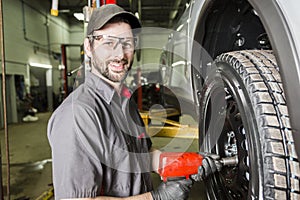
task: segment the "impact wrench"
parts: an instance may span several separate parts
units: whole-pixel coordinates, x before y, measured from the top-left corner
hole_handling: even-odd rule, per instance
[[[238,158],[237,156],[221,158],[216,154],[189,152],[163,152],[160,156],[159,167],[158,171],[161,178],[164,182],[168,181],[181,179],[184,178],[189,179],[191,176],[194,181],[201,181],[206,177],[202,177],[197,176],[199,173],[199,166],[210,165],[211,168],[214,163],[215,168],[209,173],[204,172],[207,176],[216,171],[220,171],[222,167],[227,166],[236,166],[238,163]],[[215,162],[211,164],[210,162]]]

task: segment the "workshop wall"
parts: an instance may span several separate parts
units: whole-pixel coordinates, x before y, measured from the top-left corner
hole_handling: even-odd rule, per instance
[[[60,52],[60,43],[69,43],[69,28],[66,20],[60,18],[56,18],[49,15],[49,8],[50,10],[49,2],[45,1],[34,1],[4,0],[3,6],[4,26],[4,32],[6,52],[7,68],[15,68],[15,63],[19,63],[19,65],[26,64],[33,62],[45,64],[56,64],[55,60],[48,54],[51,51]]]
[[[61,72],[58,68],[60,63],[61,44],[72,44],[81,45],[84,36],[79,34],[81,28],[81,34],[83,31],[83,23],[81,27],[70,27],[66,18],[62,14],[57,17],[50,16],[51,1],[25,0],[3,0],[4,37],[6,64],[6,73],[9,80],[14,80],[14,75],[20,75],[24,76],[26,85],[30,84],[41,99],[38,100],[44,105],[39,105],[42,112],[48,109],[46,103],[49,99],[47,95],[49,88],[57,95],[62,84],[61,77]],[[28,67],[31,62],[43,64],[51,64],[53,67],[52,73],[53,77],[53,85],[49,87],[46,83],[46,73],[47,69]],[[80,48],[78,47],[76,51],[68,50],[69,57],[67,61],[68,65],[77,67],[80,62]],[[11,104],[17,104],[15,97],[8,100],[8,111],[10,114],[8,122],[17,122],[17,108]],[[16,88],[13,81],[8,81],[9,94],[16,96]],[[0,113],[2,117],[3,109],[1,105]],[[2,127],[3,118],[0,124]],[[2,102],[2,97],[0,97],[0,102]]]
[[[164,46],[167,42],[169,33],[170,33],[170,30],[166,29],[152,27],[152,28],[148,27],[143,30],[141,37],[142,47],[141,61],[142,63],[142,70],[146,72],[151,72],[155,71],[159,69],[159,64],[160,56],[164,47]]]
[[[14,76],[19,75],[24,76],[25,80],[25,84],[29,90],[28,85],[30,85],[32,90],[39,96],[36,106],[42,111],[52,110],[49,106],[56,106],[56,101],[60,101],[61,89],[63,84],[62,77],[62,71],[58,69],[61,62],[61,44],[65,44],[69,45],[66,50],[67,54],[67,59],[68,71],[72,71],[81,65],[81,51],[80,46],[82,45],[84,37],[84,24],[70,25],[62,13],[57,17],[50,16],[51,1],[27,0],[3,0],[4,35],[6,62],[6,71],[7,75],[11,81],[7,82],[10,96],[8,110],[11,114],[7,122],[18,122],[17,110],[16,103],[16,88],[14,84]],[[162,32],[161,31],[153,33],[153,30],[143,33],[142,38],[143,50],[141,56],[141,60],[138,64],[136,58],[132,70],[135,74],[137,66],[141,66],[143,72],[146,72],[158,70],[158,64],[162,46],[167,41],[168,31]],[[50,64],[53,66],[52,71],[52,86],[47,84],[46,77],[47,69],[28,67],[31,62],[43,64]],[[68,78],[68,82],[71,89],[76,79],[76,74]],[[52,98],[51,92],[54,96],[53,102],[49,102]],[[1,106],[0,111],[1,117],[3,110]],[[1,121],[0,126],[4,120],[0,119]],[[2,102],[2,97],[0,97],[0,102]]]

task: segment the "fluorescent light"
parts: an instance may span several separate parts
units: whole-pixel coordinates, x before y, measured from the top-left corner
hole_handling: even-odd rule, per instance
[[[181,31],[181,30],[184,26],[184,24],[180,24],[177,28],[176,31]]]
[[[52,65],[48,64],[34,63],[30,63],[28,64],[32,67],[36,67],[50,69],[52,68]]]
[[[178,61],[172,64],[171,66],[174,67],[180,65],[185,65],[186,63],[186,62],[182,60],[183,61]]]
[[[82,13],[75,13],[73,14],[76,19],[80,21],[83,21],[84,19],[84,14]]]
[[[58,69],[61,70],[65,69],[65,66],[63,65],[58,65]]]
[[[139,19],[139,13],[137,12],[135,12],[135,16]]]

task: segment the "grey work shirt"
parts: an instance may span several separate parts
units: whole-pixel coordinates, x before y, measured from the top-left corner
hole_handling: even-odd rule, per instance
[[[128,91],[124,90],[122,97],[117,94],[114,89],[100,78],[88,71],[85,82],[69,95],[53,114],[48,123],[48,137],[52,150],[54,190],[56,199],[67,198],[84,198],[100,196],[126,197],[141,194],[152,190],[152,184],[150,174],[151,168],[149,150],[151,147],[151,142],[145,131],[143,124],[135,104],[128,99]]]

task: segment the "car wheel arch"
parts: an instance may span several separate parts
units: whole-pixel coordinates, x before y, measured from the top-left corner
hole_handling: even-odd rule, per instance
[[[299,89],[300,83],[299,75],[300,62],[299,53],[296,48],[290,31],[288,27],[287,22],[279,6],[277,1],[268,2],[256,0],[248,0],[249,4],[254,8],[267,34],[278,63],[280,67],[280,73],[282,77],[283,85],[286,92],[287,103],[291,117],[291,121],[295,134],[299,135],[300,125],[297,121],[300,117],[300,111],[293,109],[297,106],[297,102],[300,97],[300,93]],[[211,55],[213,59],[221,53],[232,51],[238,49],[224,48],[225,49],[208,48],[212,44],[205,43],[205,35],[209,34],[205,28],[208,22],[208,16],[213,12],[212,8],[216,8],[214,3],[219,1],[206,1],[203,6],[197,19],[195,19],[195,26],[191,28],[192,37],[196,43],[200,44]],[[198,100],[199,91],[201,90],[203,79],[199,79],[199,75],[192,71],[193,80],[192,85],[196,102],[196,105],[199,105]],[[203,67],[199,69],[200,65],[204,64],[200,62],[198,48],[193,46],[191,48],[192,53],[191,60],[194,69],[195,67],[201,75]],[[300,152],[300,137],[294,137],[298,148],[297,151]],[[210,41],[215,41],[217,38],[222,36],[222,34],[212,37]],[[288,80],[294,80],[294,84],[288,84]],[[223,18],[224,16],[220,14],[219,18]],[[244,50],[242,47],[240,50]]]

